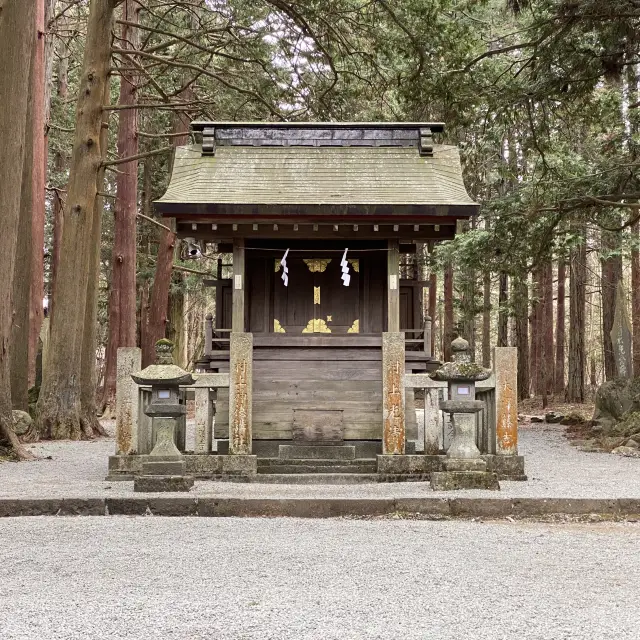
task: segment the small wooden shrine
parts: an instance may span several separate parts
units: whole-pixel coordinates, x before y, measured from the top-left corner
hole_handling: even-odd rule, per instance
[[[404,334],[404,366],[408,373],[429,372],[439,366],[432,356],[429,320],[423,317],[422,293],[427,286],[411,258],[420,242],[430,244],[454,237],[457,221],[473,215],[479,209],[464,189],[458,148],[434,143],[433,135],[444,132],[442,123],[281,123],[193,122],[197,144],[178,148],[167,193],[154,204],[159,214],[176,219],[178,236],[192,243],[217,243],[220,252],[233,254],[232,275],[207,283],[216,287],[216,311],[206,330],[206,346],[198,367],[207,372],[229,372],[231,363],[231,394],[251,392],[242,413],[230,418],[227,391],[219,391],[214,436],[223,454],[236,422],[248,423],[251,433],[248,451],[262,457],[277,457],[281,445],[355,445],[356,457],[371,458],[383,450],[384,411],[383,334]],[[252,335],[250,368],[233,370],[232,335]],[[417,437],[413,396],[406,393],[406,451]],[[233,392],[235,375],[244,376]]]

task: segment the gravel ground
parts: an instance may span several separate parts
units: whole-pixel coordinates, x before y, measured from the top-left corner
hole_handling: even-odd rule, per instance
[[[9,518],[0,524],[0,637],[4,640],[75,640],[117,638],[131,640],[328,640],[402,639],[464,640],[548,640],[608,638],[636,640],[640,623],[640,565],[635,561],[640,540],[640,524],[560,525],[455,522],[264,519],[88,518]]]
[[[501,482],[502,491],[498,494],[485,491],[461,491],[454,494],[485,497],[640,498],[640,459],[626,458],[604,453],[585,453],[570,445],[558,425],[534,424],[520,429],[520,453],[525,456],[525,465],[529,480],[525,482]],[[50,458],[33,462],[0,464],[0,497],[24,498],[67,497],[103,497],[109,495],[133,495],[133,482],[105,482],[108,456],[114,452],[114,443],[110,438],[87,442],[45,442],[28,447],[37,455]],[[401,483],[334,486],[330,485],[276,485],[197,481],[192,494],[228,497],[413,497],[426,495],[452,497],[452,493],[433,492],[427,483]]]

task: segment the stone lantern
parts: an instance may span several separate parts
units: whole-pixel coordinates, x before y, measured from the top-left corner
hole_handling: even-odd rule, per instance
[[[151,386],[151,401],[144,413],[152,418],[153,430],[156,434],[156,442],[148,457],[152,459],[142,464],[142,475],[134,479],[134,491],[172,491],[189,490],[194,482],[193,477],[185,476],[185,464],[181,453],[175,443],[176,423],[178,418],[186,414],[186,406],[180,403],[179,386],[193,384],[194,380],[190,374],[173,363],[171,354],[173,345],[169,340],[159,340],[156,345],[156,363],[131,376],[138,385]]]
[[[436,380],[448,382],[448,400],[440,402],[440,410],[449,414],[453,428],[453,439],[447,451],[447,457],[444,463],[445,471],[432,473],[431,485],[434,490],[446,490],[472,488],[485,489],[500,489],[496,474],[487,472],[486,465],[476,444],[476,414],[483,409],[484,403],[475,399],[475,382],[487,379],[492,374],[490,370],[470,361],[468,342],[459,336],[452,343],[452,362],[446,363],[431,375]]]

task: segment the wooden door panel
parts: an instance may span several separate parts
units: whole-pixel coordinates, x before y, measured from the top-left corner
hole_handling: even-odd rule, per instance
[[[305,329],[310,319],[313,319],[313,275],[301,258],[287,258],[289,280],[288,287],[284,285],[279,273],[275,273],[274,282],[274,327],[283,328],[285,333],[300,334]],[[275,259],[274,261],[274,273],[275,271]],[[276,332],[282,332],[275,329]]]
[[[324,320],[333,334],[347,334],[351,329],[355,333],[358,326],[354,321],[359,320],[359,274],[350,265],[350,273],[351,277],[349,286],[344,286],[342,278],[342,269],[340,265],[340,257],[332,259],[324,271],[314,273],[314,286],[319,288],[319,304],[314,304],[315,318]]]

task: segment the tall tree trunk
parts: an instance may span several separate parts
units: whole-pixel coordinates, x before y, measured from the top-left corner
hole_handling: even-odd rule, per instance
[[[529,398],[530,392],[529,363],[529,327],[528,304],[528,292],[527,273],[523,275],[516,275],[513,279],[513,300],[515,319],[516,344],[518,351],[517,381],[518,385],[519,399],[523,400]]]
[[[26,114],[26,122],[22,180],[20,187],[20,207],[13,284],[13,318],[11,357],[11,396],[13,408],[28,411],[30,322],[30,271],[32,267],[32,232],[33,170],[35,134],[33,126],[34,100],[33,71],[35,62],[32,58],[30,83]]]
[[[487,271],[483,276],[483,314],[482,337],[482,365],[486,368],[491,366],[491,273]]]
[[[442,337],[443,342],[442,346],[443,360],[450,361],[452,355],[451,348],[451,344],[454,338],[454,322],[453,299],[453,266],[448,262],[445,266],[443,282],[444,308],[443,332]]]
[[[89,438],[99,435],[108,435],[97,418],[97,405],[96,401],[97,383],[96,349],[97,344],[98,302],[99,289],[102,222],[104,207],[104,197],[98,194],[95,199],[93,216],[91,222],[91,232],[89,246],[88,278],[81,360],[80,401],[81,408],[80,413],[82,430],[84,437]],[[103,162],[107,159],[109,112],[104,110],[100,142]],[[98,172],[97,186],[99,193],[104,190],[105,169],[103,165]],[[110,82],[105,83],[104,105],[109,104],[110,100],[109,87]]]
[[[45,208],[46,166],[47,165],[45,101],[45,0],[38,0],[36,12],[36,41],[34,54],[32,86],[33,92],[33,155],[32,178],[32,227],[30,280],[29,365],[29,382],[32,386],[35,381],[35,364],[43,316],[44,280],[44,242]]]
[[[149,302],[148,320],[142,344],[142,366],[147,366],[155,361],[155,345],[157,341],[165,337],[167,322],[168,304],[176,238],[175,233],[161,230],[159,234],[159,240],[154,280]]]
[[[566,402],[581,403],[585,401],[585,311],[587,267],[586,262],[586,240],[584,226],[575,229],[582,236],[582,242],[571,250],[569,269],[570,292],[569,301],[569,325],[571,329],[569,333],[568,376],[565,396]]]
[[[548,395],[553,393],[554,387],[554,345],[553,322],[553,269],[552,262],[550,261],[542,266],[542,296],[541,317],[542,321],[541,334],[541,361],[540,365],[542,373],[542,388],[543,408],[546,408],[548,404]]]
[[[56,281],[59,268],[62,231],[64,218],[63,203],[60,193],[56,191],[53,197],[53,234],[51,268],[51,283],[49,295],[49,319],[50,327],[53,322]],[[56,95],[60,101],[65,101],[68,96],[68,77],[69,53],[66,44],[61,39],[57,77]],[[57,173],[62,173],[66,168],[67,160],[64,154],[59,150],[55,152],[54,165]]]
[[[530,318],[530,378],[533,396],[537,396],[540,392],[539,376],[540,378],[539,364],[540,356],[539,352],[540,348],[540,292],[539,269],[534,269],[532,273],[532,294]]]
[[[0,112],[0,208],[2,212],[2,230],[0,237],[0,440],[9,445],[20,458],[26,459],[32,457],[20,443],[13,430],[11,386],[11,338],[13,318],[13,282],[20,213],[21,189],[25,151],[25,133],[30,124],[26,121],[34,41],[29,35],[35,30],[36,0],[0,0],[0,93],[3,97]]]
[[[460,280],[459,285],[461,289],[460,314],[460,327],[461,335],[469,342],[469,354],[471,361],[475,362],[475,317],[476,311],[475,306],[476,276],[475,270],[471,268],[460,270]],[[468,233],[470,226],[469,221],[465,221],[458,224],[458,234]],[[471,222],[471,229],[475,228],[475,217]]]
[[[621,233],[608,231],[603,229],[601,233],[602,269],[601,286],[602,308],[603,350],[604,358],[605,380],[611,380],[617,376],[617,369],[615,363],[612,340],[610,333],[613,327],[616,299],[617,286],[622,277]],[[612,227],[619,223],[619,216],[612,216]]]
[[[499,278],[499,298],[498,302],[499,306],[498,313],[498,335],[497,346],[502,347],[508,346],[508,311],[507,307],[508,303],[508,277],[505,272],[501,272]]]
[[[136,335],[136,228],[138,177],[138,160],[120,165],[116,180],[116,200],[114,214],[114,243],[112,257],[112,270],[109,312],[109,325],[103,405],[108,408],[106,413],[113,413],[115,401],[117,347],[136,347]],[[117,149],[119,159],[138,155],[137,118],[137,108],[126,108],[119,111]],[[137,77],[129,71],[121,75],[119,104],[128,106],[136,104]],[[135,50],[138,42],[138,28],[122,25],[120,39],[122,48]],[[134,23],[138,22],[140,6],[136,0],[125,0],[122,9],[122,19]]]
[[[160,229],[158,235],[158,246],[154,278],[149,301],[149,307],[142,345],[142,363],[143,367],[153,363],[155,359],[155,345],[157,341],[165,337],[167,326],[167,316],[169,308],[169,297],[176,241],[176,232]],[[189,124],[189,117],[180,111],[173,118],[173,134],[188,130]],[[188,143],[188,135],[180,136],[175,135],[172,139],[175,147]],[[163,223],[173,226],[173,222],[166,220]],[[150,187],[145,187],[146,191],[150,191]]]
[[[638,245],[640,241],[640,225],[637,221],[632,228],[632,239],[634,243],[631,253],[631,309],[632,321],[633,343],[633,375],[640,378],[640,251]]]
[[[566,263],[564,257],[559,257],[557,271],[558,277],[557,292],[556,315],[556,340],[555,363],[555,394],[562,397],[565,390],[565,293],[566,271]]]
[[[434,358],[435,357],[436,335],[438,321],[437,314],[437,274],[434,267],[431,267],[429,278],[428,307],[428,314],[431,318],[432,323],[431,344],[431,352]]]
[[[56,285],[56,314],[59,320],[51,326],[49,365],[45,371],[38,404],[37,426],[40,434],[54,438],[80,439],[82,432],[80,418],[80,395],[81,361],[86,305],[89,264],[89,250],[99,171],[102,164],[101,133],[104,95],[110,67],[111,37],[114,7],[118,0],[92,0],[90,7],[84,57],[80,79],[76,112],[76,127],[72,154],[58,277]]]

